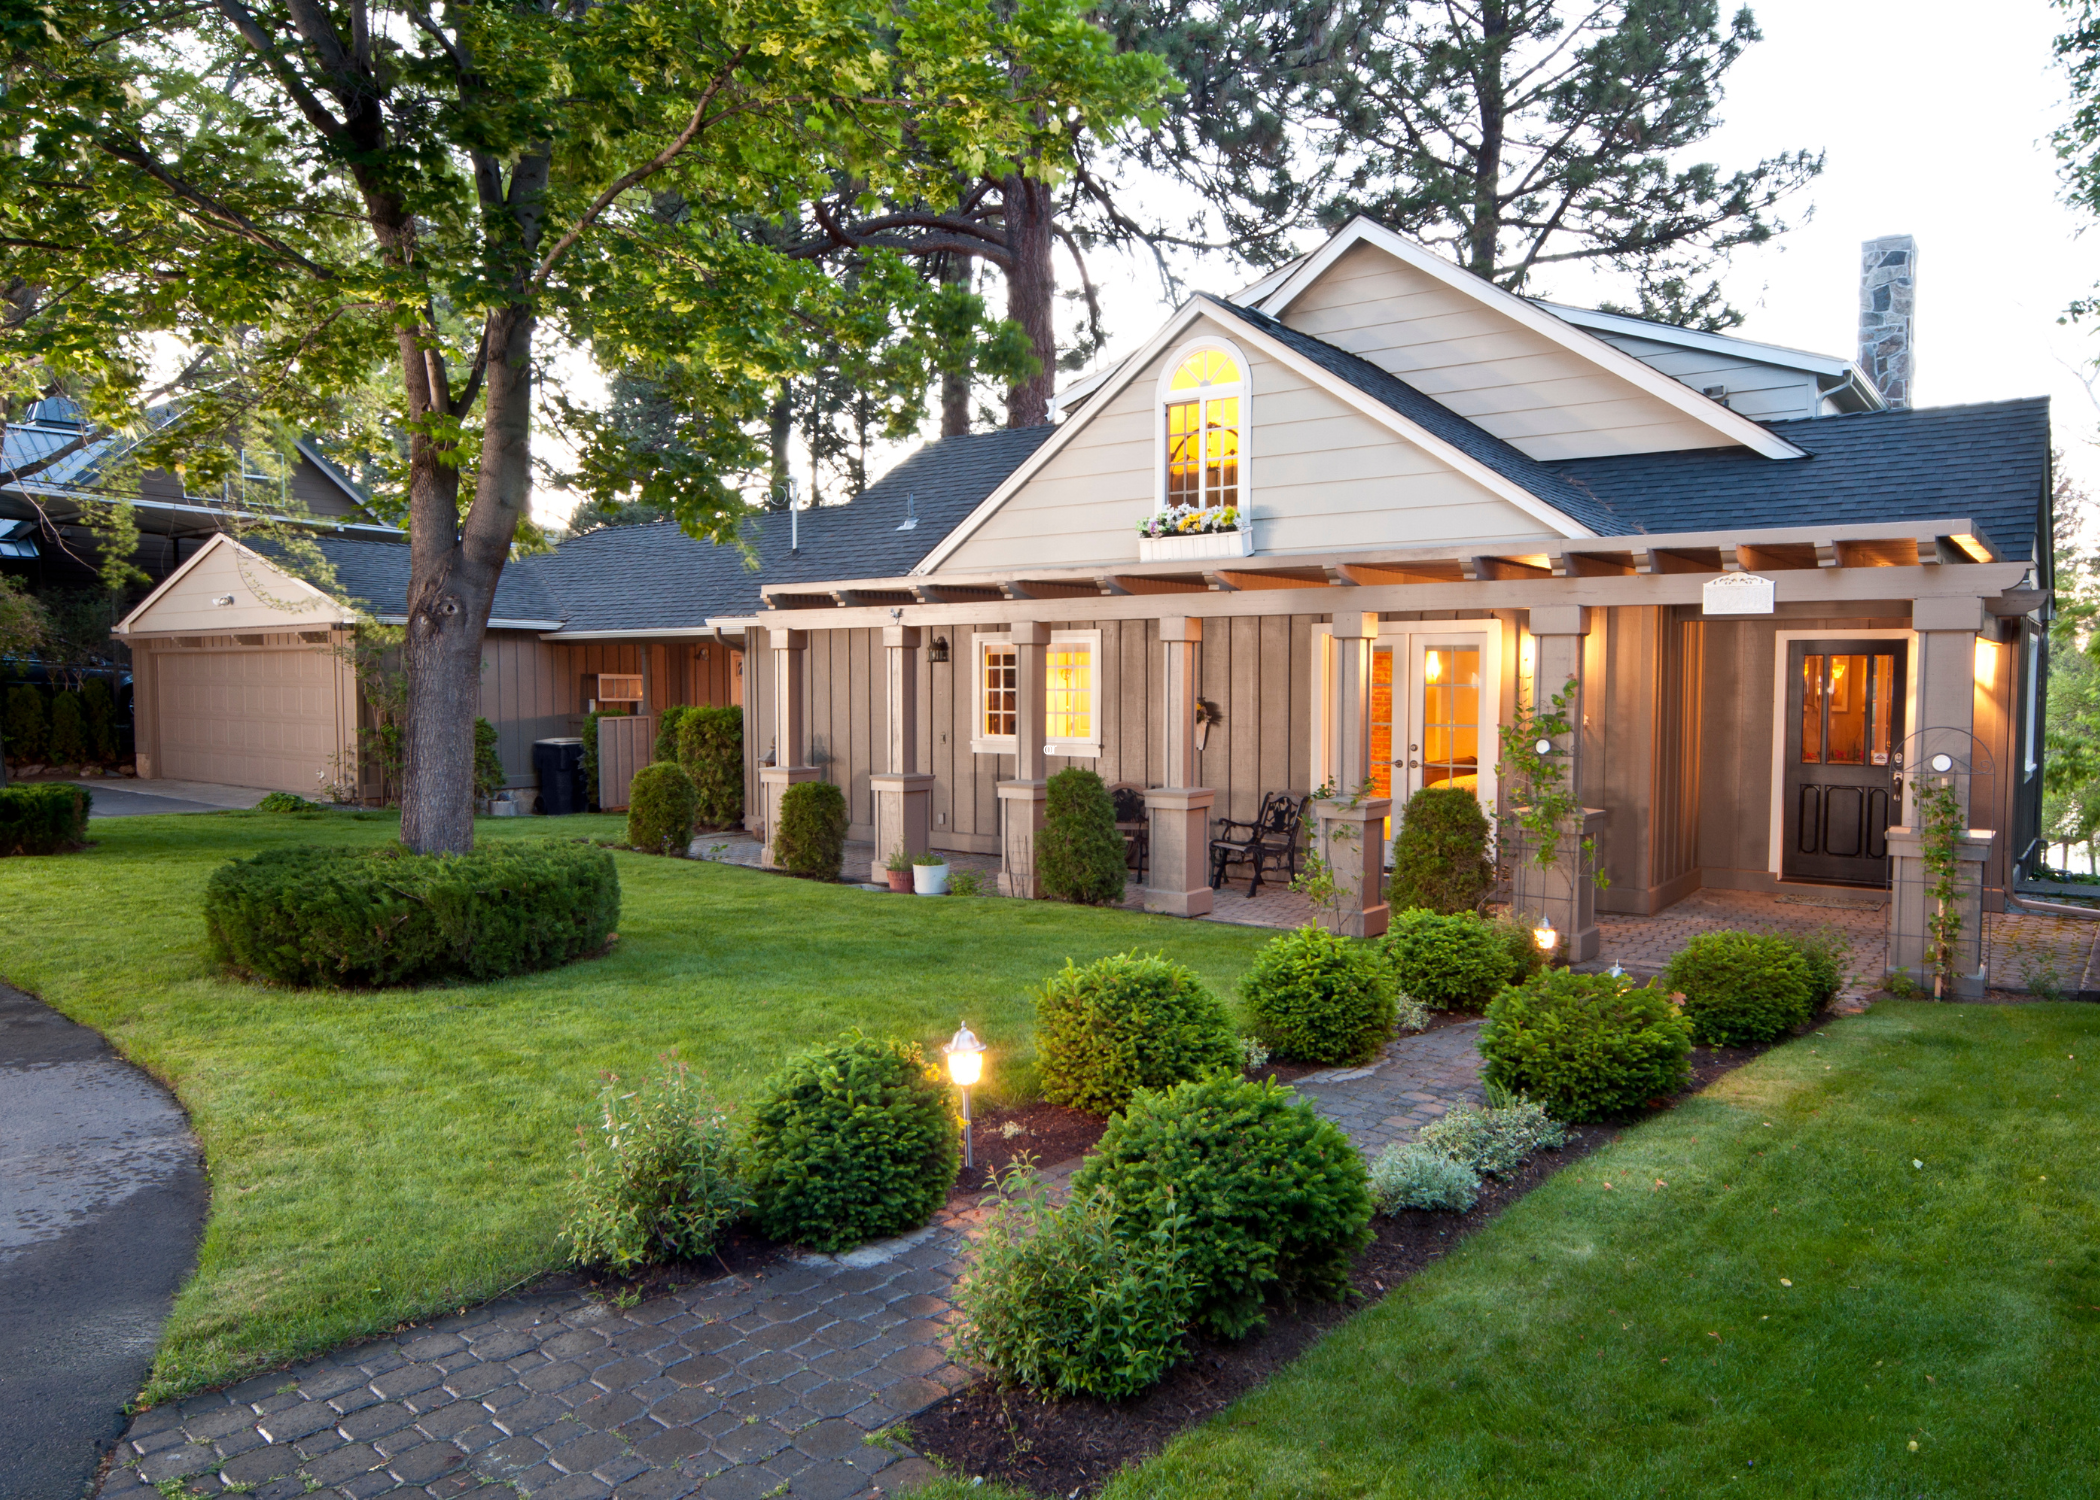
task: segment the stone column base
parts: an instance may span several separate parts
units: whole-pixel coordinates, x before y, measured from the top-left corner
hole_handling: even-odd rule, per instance
[[[1603,864],[1602,842],[1609,810],[1585,808],[1579,821],[1571,817],[1562,831],[1558,857],[1551,869],[1540,869],[1521,849],[1516,858],[1525,862],[1517,873],[1523,899],[1513,902],[1513,914],[1529,926],[1542,916],[1549,917],[1562,938],[1554,959],[1573,965],[1596,959],[1601,954],[1601,931],[1596,922],[1597,885],[1591,874]],[[1580,846],[1586,841],[1597,844],[1596,856],[1584,859]]]
[[[1934,988],[1931,923],[1937,904],[1932,895],[1934,878],[1923,857],[1921,830],[1894,825],[1886,831],[1892,878],[1890,917],[1884,979],[1900,975],[1930,996]],[[1982,933],[1983,877],[1996,831],[1971,829],[1956,844],[1955,907],[1962,925],[1953,947],[1953,972],[1947,977],[1945,999],[1981,999],[1989,983]]]
[[[1318,851],[1333,875],[1340,898],[1339,933],[1367,939],[1383,935],[1388,929],[1390,913],[1384,897],[1383,825],[1392,808],[1390,798],[1370,798],[1351,806],[1337,799],[1317,799],[1314,804],[1318,821]]]
[[[1035,860],[1039,836],[1044,825],[1047,796],[1046,782],[1037,780],[999,782],[997,788],[1001,818],[1002,866],[997,885],[1002,895],[1033,899],[1040,895]]]
[[[779,868],[774,856],[773,837],[779,823],[780,800],[791,785],[822,779],[819,768],[811,766],[773,766],[758,768],[764,809],[760,836],[762,844],[760,867],[767,869]]]
[[[887,882],[887,857],[900,850],[907,858],[927,852],[930,846],[931,798],[935,777],[927,773],[875,773],[868,777],[874,805],[875,853],[871,865],[871,879],[877,883]]]
[[[1201,917],[1213,910],[1213,893],[1208,883],[1208,829],[1216,792],[1206,788],[1154,788],[1143,793],[1149,820],[1148,884],[1141,892],[1145,911],[1187,917]]]

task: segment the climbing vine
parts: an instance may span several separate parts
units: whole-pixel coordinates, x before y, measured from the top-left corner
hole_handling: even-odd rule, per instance
[[[1567,782],[1567,764],[1551,746],[1553,739],[1573,732],[1571,713],[1579,689],[1576,679],[1570,678],[1542,712],[1518,703],[1513,720],[1500,728],[1502,759],[1496,768],[1518,824],[1530,838],[1532,861],[1542,870],[1551,869],[1560,857],[1562,835],[1569,821],[1582,813],[1579,799]],[[1584,837],[1579,846],[1582,857],[1594,863],[1595,841]],[[1600,889],[1609,882],[1603,872],[1593,868],[1590,877]],[[1542,741],[1550,747],[1542,752],[1538,747]]]
[[[1323,856],[1316,838],[1305,853],[1299,874],[1290,881],[1288,889],[1305,896],[1329,931],[1341,935],[1348,902],[1357,893],[1337,880],[1333,867]],[[1331,776],[1312,795],[1317,801],[1338,801],[1341,806],[1352,810],[1360,806],[1374,791],[1373,782],[1367,777],[1348,798],[1342,798]],[[1333,843],[1345,847],[1355,846],[1360,836],[1360,829],[1352,824],[1338,821],[1327,834]]]
[[[1921,858],[1930,880],[1927,895],[1933,906],[1927,923],[1931,941],[1930,957],[1936,998],[1943,998],[1956,969],[1955,951],[1963,929],[1958,878],[1958,848],[1965,831],[1965,818],[1951,776],[1933,783],[1920,783],[1915,793],[1919,818]]]

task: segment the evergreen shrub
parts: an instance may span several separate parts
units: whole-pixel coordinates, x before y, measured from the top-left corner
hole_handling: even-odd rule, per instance
[[[47,742],[48,724],[42,693],[35,685],[19,684],[9,688],[4,733],[5,754],[11,762],[37,762],[43,760]]]
[[[697,797],[690,777],[674,762],[656,762],[637,771],[631,785],[625,841],[633,848],[655,854],[684,854],[692,840]]]
[[[45,855],[64,852],[84,844],[92,796],[87,789],[68,783],[36,783],[0,788],[0,857],[19,855]]]
[[[670,705],[659,711],[657,736],[652,753],[652,763],[675,762],[678,758],[679,729],[685,717],[691,710],[687,705]]]
[[[947,1086],[916,1045],[849,1034],[794,1056],[766,1083],[751,1116],[741,1156],[758,1223],[770,1237],[829,1253],[918,1228],[941,1206],[956,1178],[960,1159],[958,1122]]]
[[[1627,1114],[1680,1088],[1688,1078],[1692,1028],[1661,989],[1635,986],[1624,977],[1547,969],[1520,985],[1505,988],[1489,1006],[1479,1039],[1484,1081],[1498,1088],[1527,1095],[1555,1118],[1578,1123]]]
[[[94,759],[79,693],[61,690],[55,697],[51,707],[47,755],[52,764],[75,765]]]
[[[507,784],[508,775],[499,751],[499,734],[495,726],[485,718],[476,717],[474,728],[475,755],[474,766],[474,797],[481,800],[491,798]]]
[[[1506,983],[1521,984],[1547,966],[1547,955],[1538,948],[1532,926],[1515,915],[1506,913],[1487,921],[1486,925],[1504,952],[1507,964]]]
[[[1836,998],[1843,983],[1850,954],[1849,946],[1835,928],[1824,926],[1811,933],[1785,935],[1784,939],[1800,954],[1806,966],[1810,987],[1810,1014],[1819,1013]]]
[[[1160,957],[1132,953],[1108,956],[1080,968],[1069,962],[1042,987],[1036,1002],[1036,1041],[1046,1101],[1104,1115],[1122,1108],[1139,1088],[1158,1088],[1238,1069],[1243,1054],[1223,1005],[1189,969]]]
[[[779,825],[773,836],[774,857],[779,866],[798,877],[835,881],[839,878],[843,861],[843,846],[850,817],[841,788],[831,782],[816,781],[793,784],[781,795]]]
[[[1370,1239],[1371,1204],[1363,1160],[1344,1134],[1287,1088],[1225,1075],[1135,1095],[1125,1111],[1112,1119],[1096,1150],[1073,1180],[1075,1197],[1104,1190],[1115,1207],[1117,1232],[1127,1245],[1171,1227],[1186,1253],[1194,1322],[1213,1334],[1236,1339],[1263,1325],[1265,1301],[1275,1292],[1335,1299],[1345,1294],[1351,1257]]]
[[[1817,982],[1802,951],[1784,937],[1737,932],[1710,932],[1697,935],[1671,958],[1664,983],[1683,994],[1683,1011],[1697,1041],[1710,1046],[1756,1045],[1774,1040],[1811,1018]]]
[[[739,707],[695,707],[688,709],[679,721],[677,759],[694,782],[698,798],[696,821],[703,827],[718,828],[740,825],[744,814],[743,714]]]
[[[1391,967],[1396,987],[1433,1009],[1476,1011],[1482,1010],[1510,977],[1510,954],[1488,923],[1471,912],[1443,915],[1425,908],[1394,912],[1387,933],[1377,944]]]
[[[1375,947],[1344,938],[1311,924],[1265,943],[1239,987],[1255,1032],[1273,1054],[1307,1062],[1336,1064],[1368,1061],[1391,1035],[1395,1020],[1395,986],[1391,967]]]
[[[1481,909],[1494,882],[1494,870],[1487,853],[1490,824],[1474,793],[1458,787],[1424,787],[1407,800],[1393,851],[1394,867],[1387,898],[1395,913],[1416,908],[1443,914],[1476,913]]]
[[[91,754],[96,761],[106,761],[114,758],[118,751],[115,704],[110,685],[105,679],[90,678],[84,685],[81,694],[82,709],[86,724]]]
[[[394,844],[375,849],[300,847],[273,850],[219,867],[208,881],[203,908],[212,952],[219,963],[283,984],[365,986],[413,984],[452,978],[480,981],[553,967],[604,947],[617,922],[621,896],[612,854],[580,843],[548,841],[491,844],[464,855],[415,855]]]
[[[1036,873],[1048,897],[1096,906],[1122,900],[1127,872],[1124,839],[1116,828],[1114,806],[1105,784],[1096,772],[1072,766],[1049,778],[1046,789],[1045,824],[1037,843]]]

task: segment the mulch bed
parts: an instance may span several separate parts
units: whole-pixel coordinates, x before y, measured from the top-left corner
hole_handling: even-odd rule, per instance
[[[1107,1120],[1076,1110],[1043,1102],[1010,1109],[975,1107],[972,1131],[974,1166],[963,1170],[954,1191],[959,1194],[973,1194],[991,1186],[994,1175],[1025,1154],[1040,1168],[1055,1166],[1092,1151],[1105,1129]]]
[[[1534,1157],[1506,1181],[1485,1180],[1476,1207],[1462,1215],[1410,1211],[1372,1219],[1375,1239],[1359,1256],[1351,1273],[1352,1293],[1343,1301],[1272,1306],[1266,1328],[1235,1344],[1192,1336],[1187,1359],[1149,1392],[1117,1404],[1084,1398],[1050,1401],[986,1380],[953,1396],[911,1420],[908,1441],[914,1449],[956,1474],[1005,1483],[1056,1500],[1097,1494],[1119,1469],[1153,1456],[1184,1429],[1201,1422],[1276,1374],[1330,1329],[1356,1315],[1453,1248],[1547,1178],[1617,1137],[1619,1126],[1572,1126],[1566,1147]],[[1691,1085],[1661,1107],[1670,1107],[1768,1049],[1760,1047],[1695,1048]],[[1287,1082],[1315,1069],[1283,1064],[1264,1073]]]

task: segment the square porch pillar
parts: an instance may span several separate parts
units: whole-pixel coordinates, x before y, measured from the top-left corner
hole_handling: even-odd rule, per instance
[[[931,801],[934,776],[920,772],[917,727],[917,658],[922,636],[918,627],[890,626],[883,629],[887,718],[887,731],[883,769],[869,777],[874,806],[875,845],[870,878],[879,884],[886,880],[888,856],[901,851],[907,858],[926,852],[930,846]]]
[[[760,767],[759,777],[764,803],[760,867],[777,868],[772,840],[779,825],[780,802],[790,785],[820,779],[819,768],[807,764],[804,682],[807,631],[771,629],[768,633],[772,672],[772,714],[774,733],[774,765]]]
[[[1586,859],[1582,852],[1584,843],[1601,843],[1608,817],[1605,809],[1587,808],[1561,825],[1559,855],[1550,870],[1530,863],[1517,872],[1516,890],[1521,891],[1519,918],[1529,923],[1545,916],[1562,936],[1558,955],[1570,963],[1589,962],[1601,953],[1601,932],[1596,923],[1596,885],[1592,873],[1602,858]],[[1549,710],[1552,700],[1567,690],[1569,731],[1552,738],[1556,746],[1550,757],[1564,765],[1567,791],[1580,798],[1582,790],[1582,748],[1584,737],[1584,666],[1590,623],[1589,609],[1580,605],[1535,606],[1530,612],[1529,629],[1534,639],[1533,711]]]
[[[1203,635],[1201,618],[1170,617],[1160,620],[1160,635],[1165,651],[1162,704],[1165,753],[1165,786],[1147,789],[1144,796],[1149,822],[1148,884],[1141,892],[1145,910],[1187,917],[1207,916],[1213,908],[1213,894],[1208,882],[1208,830],[1215,792],[1195,784],[1198,778],[1195,738],[1198,671],[1197,652]]]
[[[1036,850],[1046,810],[1046,651],[1051,631],[1042,622],[1025,622],[1013,624],[1009,637],[1015,649],[1017,700],[1014,778],[996,785],[1001,815],[1001,871],[998,884],[1002,894],[1032,899],[1040,894],[1036,872]]]
[[[1332,623],[1332,681],[1329,692],[1335,796],[1316,800],[1318,852],[1335,880],[1340,905],[1338,930],[1345,935],[1367,938],[1384,935],[1390,921],[1383,875],[1383,828],[1392,806],[1390,797],[1358,796],[1367,788],[1371,772],[1371,667],[1380,624],[1375,612],[1337,612]]]

